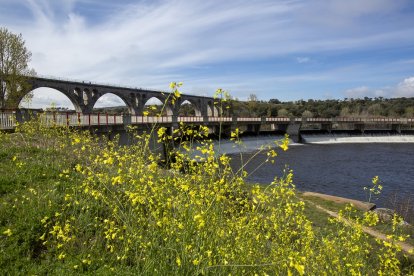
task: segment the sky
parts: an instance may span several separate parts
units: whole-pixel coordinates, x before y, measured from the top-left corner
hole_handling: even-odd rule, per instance
[[[21,33],[32,56],[30,65],[39,75],[129,86],[167,90],[171,81],[184,81],[182,93],[212,96],[217,88],[225,89],[234,97],[244,101],[253,93],[261,100],[278,99],[284,101],[307,99],[338,99],[364,97],[414,97],[414,1],[410,0],[236,0],[174,0],[166,1],[152,0],[0,0],[0,25],[15,33]],[[52,90],[36,91],[32,105],[49,104],[52,100],[58,105],[71,104]],[[97,104],[102,106],[120,103],[120,98],[105,97]]]

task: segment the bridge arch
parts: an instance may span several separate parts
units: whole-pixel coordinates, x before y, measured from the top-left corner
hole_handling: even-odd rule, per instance
[[[130,106],[128,101],[121,96],[111,92],[101,93],[100,94],[97,90],[95,91],[94,91],[98,96],[94,102],[93,101],[93,105],[92,109],[94,110],[98,108],[117,107],[126,107],[128,113],[133,114],[135,114],[135,110]],[[93,98],[95,98],[92,93],[91,96]]]
[[[148,98],[143,97],[142,108],[143,112],[147,112],[145,114],[148,112],[149,115],[155,115],[156,112],[152,112],[151,113],[150,106],[157,106],[157,107],[158,113],[161,112],[163,117],[165,115],[170,116],[174,114],[173,110],[174,110],[173,106],[170,103],[166,102],[166,98],[165,97],[155,96],[155,95]]]
[[[214,117],[218,117],[219,115],[218,109],[217,108],[214,103],[214,101],[208,101],[206,106],[207,112],[207,116]]]
[[[180,116],[202,116],[202,114],[200,108],[192,101],[187,99],[180,102],[177,108],[177,115]]]
[[[84,111],[79,104],[77,99],[75,98],[73,93],[71,93],[64,89],[58,87],[44,86],[32,86],[31,90],[28,90],[26,94],[21,96],[18,100],[18,106],[17,107],[23,105],[25,108],[24,103],[25,97],[31,93],[33,93],[32,103],[29,103],[29,107],[38,108],[51,107],[53,103],[58,104],[58,107],[64,106],[67,107],[72,108],[77,112],[82,112]]]

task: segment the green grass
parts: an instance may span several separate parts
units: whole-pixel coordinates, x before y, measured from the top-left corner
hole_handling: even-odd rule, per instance
[[[225,156],[218,159],[206,148],[208,158],[202,163],[189,162],[186,156],[176,156],[176,162],[167,170],[158,166],[158,159],[146,151],[142,144],[125,148],[103,141],[97,142],[88,135],[55,129],[29,128],[21,135],[15,135],[11,141],[0,135],[0,274],[58,275],[157,274],[193,275],[264,274],[287,274],[289,270],[293,275],[323,273],[350,274],[352,268],[364,275],[379,270],[387,272],[408,269],[412,264],[400,256],[401,262],[396,268],[381,266],[380,255],[391,264],[396,263],[394,247],[382,250],[371,238],[337,221],[331,223],[328,215],[311,204],[300,200],[291,184],[290,174],[266,187],[244,183],[243,178],[233,176]],[[305,199],[334,211],[344,209],[341,205],[315,198]],[[376,254],[365,251],[374,247]]]

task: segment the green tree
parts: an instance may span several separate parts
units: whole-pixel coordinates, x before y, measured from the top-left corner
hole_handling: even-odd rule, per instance
[[[271,99],[270,98],[269,103],[275,104],[279,104],[282,102],[280,100],[276,99]]]
[[[21,100],[27,93],[30,88],[30,86],[27,81],[27,77],[35,75],[34,70],[29,68],[28,64],[31,58],[31,54],[25,46],[25,42],[23,39],[21,34],[17,35],[9,31],[5,28],[1,27],[0,30],[0,108],[17,108]]]
[[[383,109],[380,103],[373,103],[375,104],[371,104],[368,108],[368,114],[373,116],[377,116],[381,115],[381,112]]]
[[[251,102],[257,102],[258,100],[258,98],[256,94],[250,94],[248,98],[248,101]]]
[[[291,115],[291,114],[287,109],[283,108],[281,109],[279,109],[278,112],[278,116],[281,117],[290,117]]]
[[[414,117],[414,107],[412,106],[408,107],[405,109],[405,117],[410,118]]]
[[[314,114],[310,111],[309,110],[305,110],[302,114],[302,117],[305,118],[310,118],[314,117]]]

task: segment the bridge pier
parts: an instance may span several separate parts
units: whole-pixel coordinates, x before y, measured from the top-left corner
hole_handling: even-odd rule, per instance
[[[327,131],[325,132],[331,133],[332,131],[332,123],[322,123],[321,126],[321,130],[323,131]]]
[[[236,130],[237,126],[234,124],[222,124],[214,126],[214,132],[215,136],[220,137],[218,138],[225,137],[230,137],[232,132],[233,132]]]
[[[363,135],[365,131],[365,124],[363,123],[357,123],[355,124],[354,125],[354,130],[360,131]]]
[[[291,122],[291,123],[287,125],[286,132],[289,136],[289,137],[292,141],[296,143],[300,142],[301,139],[300,134],[301,123],[299,122]]]
[[[247,124],[247,128],[246,132],[251,133],[257,135],[259,134],[260,130],[261,124]]]
[[[392,124],[391,126],[391,130],[395,131],[396,133],[401,134],[401,124]]]

